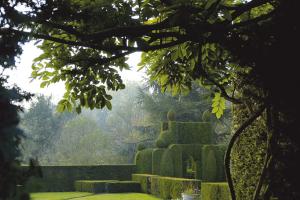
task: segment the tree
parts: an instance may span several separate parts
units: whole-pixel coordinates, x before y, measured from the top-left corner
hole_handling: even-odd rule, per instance
[[[51,153],[53,152],[54,145],[57,141],[60,136],[62,127],[65,123],[75,117],[75,114],[66,112],[57,114],[54,113],[54,106],[51,101],[51,97],[47,97],[43,95],[37,96],[35,101],[32,101],[28,110],[23,113],[20,126],[24,130],[25,134],[25,138],[22,144],[22,157],[25,162],[31,158],[38,158],[40,163],[43,165],[47,165],[51,163],[52,157]]]
[[[254,200],[260,197],[269,198],[273,196],[283,199],[299,199],[298,183],[299,177],[298,164],[300,137],[295,133],[299,132],[299,98],[294,95],[298,85],[297,70],[297,49],[299,45],[299,11],[299,0],[254,0],[250,1],[214,0],[191,0],[187,1],[175,0],[166,1],[152,0],[142,2],[117,0],[111,1],[49,1],[37,3],[22,1],[3,1],[0,9],[1,23],[0,37],[12,37],[44,40],[40,46],[44,53],[35,61],[33,77],[45,79],[43,86],[61,80],[66,81],[67,91],[65,97],[60,103],[62,109],[70,109],[72,105],[80,111],[81,106],[101,108],[106,107],[111,108],[110,97],[105,90],[118,90],[125,87],[115,68],[126,69],[125,56],[136,51],[145,51],[144,64],[152,78],[167,88],[172,88],[179,92],[190,88],[193,80],[198,80],[203,84],[209,84],[213,90],[217,90],[215,110],[217,117],[222,114],[222,97],[247,108],[246,120],[240,124],[232,138],[226,156],[227,176],[233,200],[236,198],[229,167],[232,146],[249,125],[266,112],[267,132],[268,137],[265,163],[254,196]],[[16,5],[21,3],[31,11],[19,11]],[[19,43],[7,41],[16,45],[11,49],[19,49]]]

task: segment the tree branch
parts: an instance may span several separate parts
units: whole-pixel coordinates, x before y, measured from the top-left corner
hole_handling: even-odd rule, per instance
[[[234,144],[235,144],[236,141],[247,127],[249,126],[262,114],[266,107],[266,104],[263,104],[256,112],[241,125],[233,135],[228,145],[227,152],[226,150],[224,162],[225,168],[225,172],[227,180],[231,194],[232,200],[236,200],[236,196],[235,192],[232,178],[230,170],[230,168],[231,152]]]

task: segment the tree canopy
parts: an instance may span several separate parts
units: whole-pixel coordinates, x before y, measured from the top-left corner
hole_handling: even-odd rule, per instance
[[[60,104],[60,110],[76,108],[79,113],[82,106],[93,108],[111,108],[111,97],[106,90],[118,90],[125,87],[117,70],[128,69],[125,56],[137,51],[144,51],[141,65],[147,69],[151,79],[160,83],[163,87],[180,92],[190,89],[194,79],[216,91],[215,110],[217,116],[221,114],[223,102],[222,97],[236,104],[245,104],[249,110],[248,119],[238,128],[228,146],[231,147],[242,132],[266,110],[269,138],[269,147],[267,161],[261,179],[256,191],[255,200],[259,196],[263,183],[269,186],[264,193],[268,196],[284,197],[290,199],[299,199],[299,192],[296,188],[299,178],[299,172],[294,171],[298,166],[292,158],[299,156],[300,138],[294,134],[300,131],[298,125],[299,99],[294,96],[299,82],[297,76],[297,62],[298,52],[293,49],[299,48],[299,0],[253,0],[249,1],[237,0],[147,0],[143,1],[135,0],[83,0],[48,1],[5,0],[0,3],[0,20],[1,66],[8,67],[14,65],[15,56],[21,53],[20,43],[31,40],[36,40],[43,51],[42,55],[35,59],[32,76],[43,80],[42,87],[58,81],[65,81],[67,91]],[[227,176],[233,200],[235,196],[228,166],[230,165],[230,147],[226,158]],[[275,178],[279,172],[282,176]],[[286,154],[291,160],[285,159]]]

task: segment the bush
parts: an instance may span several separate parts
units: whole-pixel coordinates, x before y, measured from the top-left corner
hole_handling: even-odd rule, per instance
[[[168,111],[167,115],[167,119],[170,121],[175,121],[175,117],[176,117],[175,111],[171,109],[171,110]]]
[[[205,181],[214,182],[225,181],[224,164],[224,157],[226,149],[226,145],[204,145],[202,151],[202,164],[203,162],[202,169],[202,180]]]
[[[169,130],[173,136],[175,140],[172,144],[211,144],[213,143],[213,139],[214,137],[212,128],[210,123],[204,122],[175,122],[171,121],[170,123],[169,121]]]
[[[80,180],[75,182],[75,187],[76,191],[86,192],[95,193],[111,193],[130,192],[139,192],[141,191],[141,187],[139,183],[140,182],[128,181],[127,181],[107,180]]]
[[[163,153],[165,152],[165,149],[154,149],[152,153],[152,174],[154,174],[159,175],[160,173],[161,168],[160,167]]]
[[[132,180],[137,182],[140,183],[141,189],[142,192],[145,193],[151,193],[151,177],[155,177],[158,175],[146,174],[132,174]]]
[[[31,192],[53,192],[70,191],[74,191],[74,182],[77,180],[131,180],[131,174],[136,172],[136,165],[102,165],[100,166],[43,166],[41,167],[43,178],[31,177],[25,186],[25,190]],[[24,166],[22,170],[26,170],[29,168]]]
[[[162,157],[160,167],[160,175],[163,176],[168,176],[173,177],[175,175],[174,170],[175,169],[174,162],[174,156],[172,150],[168,149],[166,149],[163,154]]]
[[[158,137],[156,141],[156,146],[159,148],[166,148],[171,144],[175,143],[176,141],[175,135],[171,135],[173,134],[169,131],[162,131]]]
[[[200,180],[194,179],[188,179],[180,178],[168,177],[154,176],[156,177],[151,177],[151,193],[163,199],[176,199],[181,198],[181,193],[185,190],[191,185],[194,185],[195,188],[200,188]]]
[[[206,182],[208,183],[201,183],[201,199],[204,200],[231,200],[230,191],[227,183],[210,183]]]
[[[138,144],[137,149],[139,151],[143,150],[147,147],[143,144]]]
[[[143,149],[145,150],[138,151],[135,158],[136,170],[137,173],[142,173],[151,174],[152,172],[152,153],[153,149]]]

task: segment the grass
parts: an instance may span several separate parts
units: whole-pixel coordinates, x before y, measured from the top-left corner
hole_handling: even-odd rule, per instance
[[[77,200],[158,200],[160,199],[150,195],[139,193],[129,193],[109,194],[96,194],[81,192],[54,192],[48,193],[44,192],[46,193],[32,193],[31,195],[31,199],[34,200],[74,200],[72,199]]]

